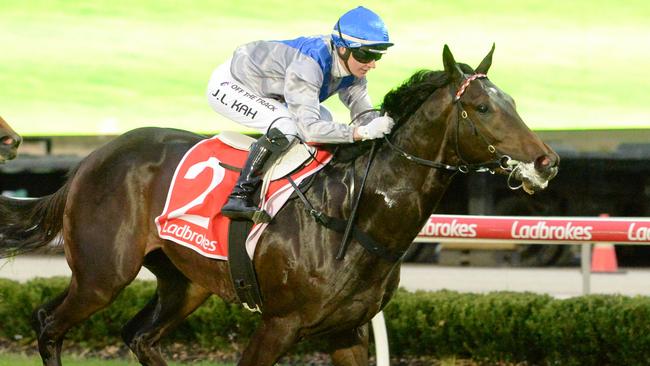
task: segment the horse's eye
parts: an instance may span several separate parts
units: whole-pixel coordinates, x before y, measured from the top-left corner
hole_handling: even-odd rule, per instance
[[[488,110],[488,106],[484,104],[481,104],[476,107],[477,111],[481,113],[486,113]]]

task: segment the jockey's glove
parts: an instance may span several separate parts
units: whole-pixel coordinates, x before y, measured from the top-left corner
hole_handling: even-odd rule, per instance
[[[391,117],[386,114],[382,115],[384,116],[377,117],[372,120],[367,124],[363,126],[359,126],[357,129],[358,134],[361,136],[362,140],[367,140],[380,138],[389,133],[394,125],[394,121]]]

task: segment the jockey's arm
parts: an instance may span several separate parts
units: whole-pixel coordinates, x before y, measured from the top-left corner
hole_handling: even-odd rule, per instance
[[[378,111],[365,112],[374,108],[367,91],[367,81],[364,77],[363,79],[358,79],[350,86],[339,91],[339,98],[344,105],[349,109],[351,120],[353,120],[355,125],[365,125],[375,118],[380,116],[380,112]],[[361,113],[365,113],[362,116]]]
[[[320,86],[322,83],[322,73],[316,74],[310,72],[299,64],[293,64],[287,70],[285,78],[284,97],[290,113],[293,117],[298,129],[303,137],[307,142],[324,143],[352,143],[355,139],[355,127],[332,121],[322,120],[320,114],[320,103],[319,98]]]

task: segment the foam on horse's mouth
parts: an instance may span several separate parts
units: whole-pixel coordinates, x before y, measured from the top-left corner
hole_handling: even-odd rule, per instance
[[[527,193],[531,195],[538,191],[545,189],[548,185],[549,180],[556,174],[554,172],[549,176],[542,176],[535,168],[535,163],[520,163],[515,166],[510,175],[508,180],[510,188],[514,190],[521,188]],[[522,182],[519,186],[514,186],[510,185],[511,177]]]
[[[530,195],[534,194],[536,192],[535,188],[536,187],[532,184],[528,182],[530,181],[524,180],[522,186],[523,190]],[[543,189],[546,187],[541,187],[538,189]]]
[[[0,146],[0,164],[3,164],[10,160],[14,159],[16,156],[16,151],[14,150],[13,149],[9,151],[2,149],[1,150],[2,146]]]

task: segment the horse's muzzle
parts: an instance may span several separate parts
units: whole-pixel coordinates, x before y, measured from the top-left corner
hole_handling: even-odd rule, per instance
[[[557,175],[559,162],[559,157],[556,155],[550,154],[552,155],[543,155],[539,157],[532,162],[528,163],[518,163],[512,170],[508,179],[508,184],[511,189],[523,188],[528,194],[533,194],[544,189],[548,186],[548,182]],[[518,185],[513,185],[512,181],[513,179],[522,182]]]

